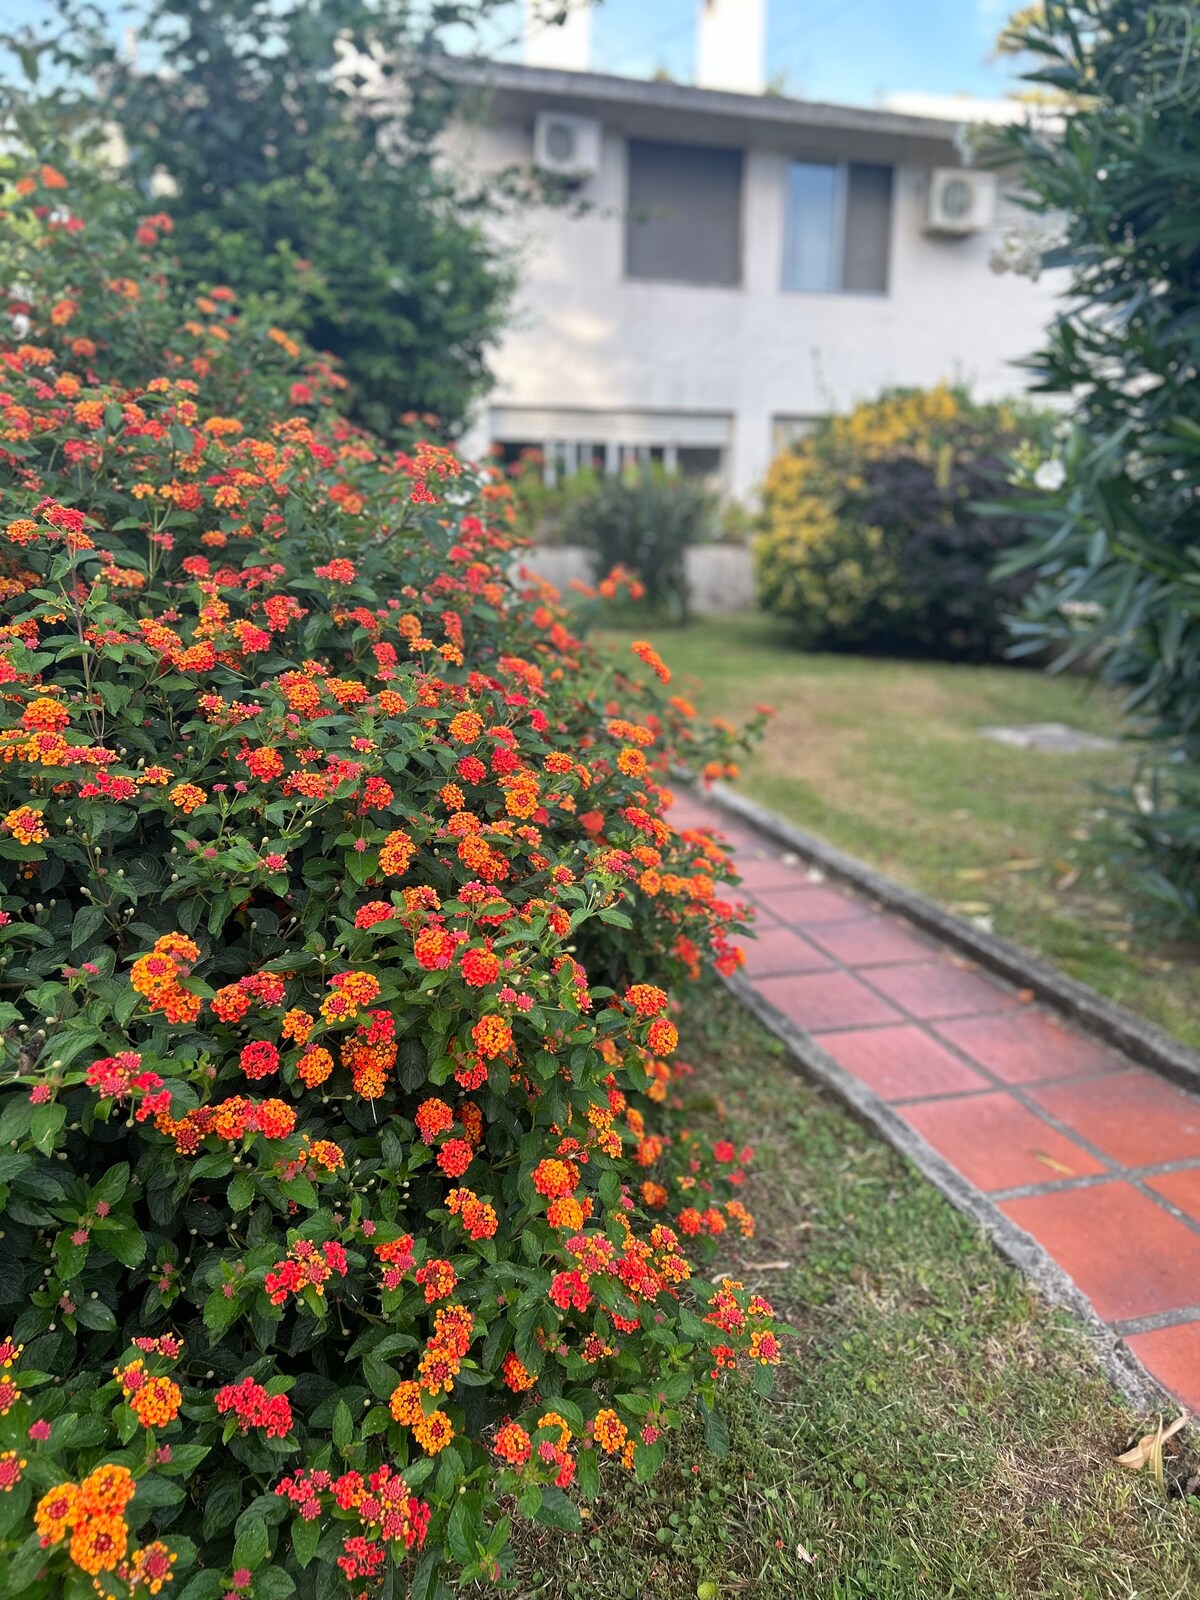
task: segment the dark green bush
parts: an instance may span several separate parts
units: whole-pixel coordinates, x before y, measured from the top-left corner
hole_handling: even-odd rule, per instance
[[[999,658],[1007,641],[1003,617],[1028,586],[1029,579],[1011,579],[997,588],[989,577],[997,556],[1025,536],[1016,517],[983,515],[979,502],[1008,496],[1009,456],[1044,424],[1010,404],[978,404],[958,391],[940,385],[928,391],[896,390],[826,422],[775,461],[766,479],[758,566],[763,607],[790,620],[804,648],[978,661]]]
[[[637,574],[643,583],[649,606],[683,617],[687,614],[689,596],[685,560],[688,547],[712,539],[717,519],[716,495],[701,483],[652,466],[612,476],[598,476],[588,485],[582,485],[568,500],[561,523],[566,540],[587,546],[592,551],[598,578],[617,565]]]

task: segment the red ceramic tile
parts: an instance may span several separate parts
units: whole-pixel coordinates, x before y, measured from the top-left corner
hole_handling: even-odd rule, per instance
[[[954,965],[945,959],[883,967],[870,971],[871,984],[912,1015],[924,1019],[948,1018],[968,1013],[993,1012],[1016,1008],[1020,1004],[1015,995],[981,973]]]
[[[1200,1221],[1200,1167],[1196,1167],[1145,1179],[1147,1186],[1163,1196],[1180,1210],[1196,1221]],[[1197,1301],[1200,1302],[1200,1286],[1197,1287]]]
[[[1034,1236],[1091,1300],[1099,1315],[1110,1322],[1131,1319],[1195,1305],[1200,1277],[1200,1236],[1125,1181],[1114,1182],[1002,1202],[1001,1209],[1019,1226]]]
[[[736,854],[732,866],[742,880],[737,887],[738,893],[785,888],[807,887],[807,869],[799,863],[788,864],[779,859],[754,855]]]
[[[832,961],[805,938],[787,928],[764,926],[755,938],[740,941],[746,953],[745,974],[753,978],[774,974],[807,973],[828,970],[833,967]]]
[[[812,925],[857,919],[863,915],[862,903],[845,897],[826,887],[807,885],[789,889],[763,890],[756,893],[754,897],[763,904],[782,922],[802,928]]]
[[[903,1020],[896,1011],[852,976],[836,971],[796,977],[766,977],[755,982],[757,992],[799,1026],[809,1031],[855,1027]]]
[[[819,1035],[820,1043],[842,1066],[884,1098],[891,1101],[991,1089],[991,1082],[955,1057],[920,1027],[907,1024]]]
[[[1095,1042],[1039,1012],[1024,1010],[1013,1015],[971,1018],[938,1024],[937,1032],[1006,1083],[1033,1083],[1058,1078],[1117,1071],[1121,1062]]]
[[[835,923],[815,929],[812,936],[817,943],[844,964],[853,967],[928,960],[935,952],[932,946],[902,924],[883,916],[869,914],[851,922]]]
[[[1100,1174],[1106,1169],[1080,1146],[1065,1137],[1004,1092],[997,1092],[924,1102],[903,1107],[902,1116],[977,1188],[992,1191]]]
[[[695,829],[704,829],[719,828],[723,826],[724,820],[720,813],[709,809],[687,804],[677,801],[668,811],[667,818],[671,825],[680,831]]]
[[[1156,1378],[1193,1414],[1200,1410],[1200,1321],[1192,1321],[1165,1328],[1127,1337],[1125,1342],[1150,1373]]]
[[[1105,1153],[1126,1166],[1139,1166],[1200,1156],[1200,1101],[1148,1072],[1136,1069],[1080,1082],[1042,1086],[1030,1091],[1030,1097]]]

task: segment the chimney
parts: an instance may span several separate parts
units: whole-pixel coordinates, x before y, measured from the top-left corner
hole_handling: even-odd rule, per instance
[[[592,0],[524,0],[523,60],[526,66],[582,72],[590,69]]]
[[[757,95],[765,91],[766,23],[766,0],[700,0],[696,53],[695,83],[700,87]]]

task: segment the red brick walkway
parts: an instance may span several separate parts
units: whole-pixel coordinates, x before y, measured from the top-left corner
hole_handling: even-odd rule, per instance
[[[717,828],[735,848],[741,896],[757,906],[757,939],[747,943],[746,976],[761,998],[814,1039],[840,1066],[898,1112],[934,1150],[1048,1252],[1149,1371],[1189,1409],[1200,1413],[1200,1100],[1036,1007],[1010,986],[848,890],[831,886],[765,836],[688,794],[681,794],[671,816],[678,827]]]

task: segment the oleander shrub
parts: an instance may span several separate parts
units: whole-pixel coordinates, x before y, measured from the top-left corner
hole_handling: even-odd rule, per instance
[[[503,484],[474,478],[441,446],[384,447],[333,410],[337,373],[228,291],[214,288],[179,313],[162,216],[143,217],[131,235],[79,213],[61,174],[45,166],[8,191],[0,326],[0,982],[0,1595],[24,1600],[174,1594],[181,1600],[440,1594],[477,1579],[503,1583],[511,1516],[577,1528],[579,1505],[616,1473],[653,1474],[683,1413],[696,1406],[719,1445],[721,1387],[748,1377],[765,1389],[779,1337],[768,1303],[697,1271],[721,1233],[754,1226],[738,1196],[746,1153],[689,1134],[670,987],[740,959],[727,856],[708,837],[672,828],[665,769],[680,759],[723,771],[735,741],[694,727],[649,644],[613,664],[580,643],[552,593],[513,586],[511,504]]]
[[[1083,664],[1119,691],[1146,744],[1137,779],[1115,807],[1134,842],[1142,881],[1177,932],[1200,938],[1200,340],[1200,70],[1200,6],[1166,0],[1045,0],[1018,28],[1014,42],[1031,63],[1025,79],[1036,93],[1058,96],[1058,132],[1018,126],[1006,131],[1002,155],[1019,162],[1036,244],[1032,266],[1060,267],[1068,283],[1041,348],[1030,361],[1041,391],[1069,401],[1069,426],[1064,444],[1027,483],[1031,538],[1011,559],[1010,570],[1038,577],[1018,629],[1019,649],[1055,650],[1056,666]]]
[[[1026,536],[1022,518],[1003,514],[1003,501],[1014,494],[1008,482],[1011,458],[1045,430],[1044,421],[1012,404],[979,404],[962,391],[939,385],[929,390],[896,390],[825,421],[774,460],[765,483],[757,559],[761,605],[789,621],[802,648],[979,661],[1000,658],[1007,640],[1004,617],[1029,589],[1029,579],[1018,576],[994,583],[991,571],[999,557]],[[983,502],[1000,502],[1000,513],[985,514]]]

